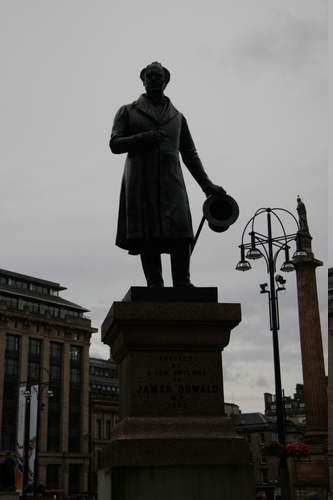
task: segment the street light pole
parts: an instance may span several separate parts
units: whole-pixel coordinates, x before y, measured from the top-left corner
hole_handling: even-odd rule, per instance
[[[285,261],[281,267],[281,271],[286,272],[294,271],[294,266],[289,259],[289,241],[296,241],[296,251],[293,256],[293,259],[303,259],[308,256],[302,249],[301,235],[299,225],[295,217],[289,211],[279,208],[274,209],[266,208],[260,208],[249,221],[245,227],[243,233],[240,247],[241,253],[241,259],[237,265],[235,270],[244,271],[251,270],[251,266],[246,258],[255,260],[264,257],[267,265],[267,271],[269,275],[270,289],[266,290],[267,284],[260,285],[261,293],[267,293],[269,298],[270,329],[272,330],[274,366],[277,420],[278,438],[279,442],[284,446],[286,446],[284,416],[284,408],[282,390],[280,362],[278,334],[279,326],[278,297],[278,292],[286,289],[283,287],[285,280],[279,275],[275,275],[277,257],[282,249],[285,253]],[[280,480],[283,500],[288,500],[290,496],[289,480],[286,455],[285,450],[280,459]],[[281,211],[290,215],[296,223],[297,228],[297,232],[292,234],[286,234],[285,230],[277,211]],[[267,212],[267,236],[255,231],[255,224],[257,217]],[[272,215],[274,215],[280,226],[283,234],[281,236],[273,238],[272,231]],[[252,229],[249,234],[251,238],[250,243],[245,244],[244,239],[245,231],[251,223]],[[281,285],[276,290],[275,281]],[[248,251],[245,258],[245,250],[248,249]],[[274,247],[277,248],[274,254]]]
[[[35,454],[34,467],[34,498],[37,498],[38,472],[39,472],[39,435],[40,417],[40,413],[41,409],[39,406],[39,396],[40,392],[38,388],[37,403],[37,413],[36,434]]]
[[[275,281],[274,277],[275,273],[271,220],[270,210],[267,214],[268,242],[268,259],[270,279],[270,291],[269,295],[271,315],[271,325],[273,341],[274,370],[275,378],[275,386],[276,402],[277,418],[278,436],[279,442],[285,446],[286,442],[285,437],[284,414],[284,410],[282,394],[281,374],[279,349],[278,332],[279,327],[278,318],[278,299],[275,287]],[[280,459],[280,467],[285,470],[287,467],[286,455],[283,453]]]
[[[24,435],[24,458],[23,479],[23,483],[22,494],[23,500],[26,500],[27,496],[27,491],[23,488],[28,484],[29,478],[29,458],[30,436],[30,402],[31,390],[30,383],[31,382],[27,381],[24,393],[25,398],[26,396],[25,418]]]

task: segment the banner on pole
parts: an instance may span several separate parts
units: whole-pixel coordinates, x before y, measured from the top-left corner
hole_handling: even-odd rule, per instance
[[[15,484],[16,490],[22,494],[23,482],[23,466],[24,444],[24,433],[25,417],[26,399],[24,393],[26,387],[25,385],[20,387],[19,394],[18,414],[17,431],[17,447],[16,454],[17,458],[16,461]]]
[[[38,386],[31,386],[30,413],[30,421],[29,444],[29,477],[28,482],[32,484],[34,483],[34,472],[35,452],[36,448],[37,426],[38,399]]]

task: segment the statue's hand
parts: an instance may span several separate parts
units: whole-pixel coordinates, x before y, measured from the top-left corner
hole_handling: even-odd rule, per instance
[[[158,130],[151,131],[151,139],[153,144],[161,144],[165,137],[165,132],[159,129],[160,130]]]
[[[155,146],[161,144],[165,137],[165,132],[162,130],[151,130],[153,131],[145,132],[141,134],[145,145],[150,146]]]
[[[211,184],[211,185],[204,189],[204,191],[207,197],[211,195],[221,195],[226,194],[226,191],[220,186],[213,184]]]

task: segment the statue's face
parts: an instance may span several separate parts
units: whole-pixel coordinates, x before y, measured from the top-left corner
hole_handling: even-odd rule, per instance
[[[156,65],[149,67],[146,71],[145,75],[144,84],[147,94],[163,94],[163,92],[166,87],[165,78],[164,73],[162,68]]]

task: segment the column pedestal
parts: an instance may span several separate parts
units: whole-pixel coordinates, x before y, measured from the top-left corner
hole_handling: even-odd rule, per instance
[[[224,500],[241,497],[245,500],[254,498],[254,481],[252,468],[249,464],[249,451],[246,442],[236,433],[231,419],[225,416],[224,409],[222,363],[221,351],[228,345],[231,331],[241,320],[240,304],[218,304],[216,289],[164,289],[132,288],[123,302],[114,302],[102,326],[102,340],[111,347],[112,357],[119,365],[120,393],[120,421],[112,435],[111,443],[102,450],[102,470],[99,475],[99,497],[110,499],[110,493],[104,497],[100,489],[111,491],[111,500],[153,499],[210,500],[220,499],[222,490]]]

